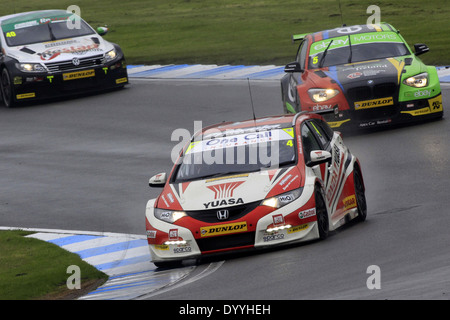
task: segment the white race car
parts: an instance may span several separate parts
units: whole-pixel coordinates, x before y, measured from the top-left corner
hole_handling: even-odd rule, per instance
[[[3,102],[6,107],[11,107],[20,102],[80,93],[86,91],[93,91],[121,87],[128,83],[128,79],[125,58],[119,46],[105,40],[100,36],[106,34],[107,28],[100,28],[96,31],[77,15],[63,10],[45,10],[21,13],[0,17],[0,90]]]
[[[170,174],[162,173],[153,176],[149,183],[151,187],[163,187],[159,198],[148,201],[146,208],[146,227],[149,246],[153,263],[160,267],[178,263],[184,259],[198,258],[204,255],[236,250],[262,248],[294,242],[326,238],[329,232],[356,217],[365,221],[367,211],[364,186],[360,163],[344,144],[340,134],[332,130],[320,115],[303,112],[295,115],[285,115],[233,123],[224,123],[209,127],[193,137],[192,141],[185,147]]]

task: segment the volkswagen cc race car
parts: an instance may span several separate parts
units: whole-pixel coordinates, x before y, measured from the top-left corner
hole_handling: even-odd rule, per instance
[[[297,53],[296,60],[285,67],[286,74],[281,80],[283,106],[285,112],[295,113],[301,110],[316,112],[328,112],[324,117],[332,128],[340,128],[353,127],[362,128],[413,121],[428,118],[438,118],[443,116],[443,108],[440,84],[435,67],[425,65],[417,56],[430,50],[425,44],[416,44],[414,54],[399,32],[390,25],[385,23],[378,25],[359,25],[344,27],[313,33],[292,36],[294,41],[301,41]]]
[[[15,14],[7,16],[0,17],[0,64],[1,94],[3,102],[9,108],[19,102],[59,96],[87,91],[94,91],[125,86],[128,81],[125,59],[120,47],[103,39],[96,31],[77,15],[63,10],[47,10]],[[99,28],[101,34],[105,34],[105,28]]]
[[[367,212],[363,179],[360,163],[344,144],[340,134],[333,131],[320,115],[302,112],[295,115],[284,115],[233,123],[224,123],[206,128],[194,136],[182,151],[170,174],[161,173],[150,178],[149,186],[163,188],[160,196],[147,202],[146,209],[146,227],[148,242],[153,263],[158,267],[187,259],[234,250],[265,248],[295,242],[326,238],[329,232],[354,218],[365,220]]]

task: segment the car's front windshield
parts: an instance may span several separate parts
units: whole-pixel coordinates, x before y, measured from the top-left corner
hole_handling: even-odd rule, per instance
[[[283,129],[271,130],[263,132],[255,132],[229,136],[212,138],[205,140],[191,142],[175,172],[175,177],[173,182],[181,182],[222,176],[232,174],[247,173],[286,166],[294,164],[296,160],[296,155],[294,139],[293,128],[285,128]]]
[[[405,44],[397,34],[393,32],[375,32],[373,33],[368,33],[348,35],[325,40],[318,41],[311,44],[309,55],[309,69],[315,69],[319,68],[345,64],[401,56],[411,54]],[[332,42],[327,51],[326,50],[331,41]]]
[[[63,15],[61,16],[54,16],[47,18],[38,18],[19,20],[16,19],[3,22],[1,27],[8,46],[17,46],[43,42],[47,42],[93,34],[95,33],[89,25],[80,18],[76,21],[72,21],[70,15]]]

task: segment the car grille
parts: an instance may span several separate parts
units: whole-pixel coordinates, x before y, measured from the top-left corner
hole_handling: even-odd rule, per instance
[[[352,102],[368,100],[393,96],[395,95],[398,86],[394,83],[382,83],[372,86],[374,87],[368,86],[364,86],[347,89],[347,96],[348,100]]]
[[[397,100],[397,83],[381,83],[371,86],[363,86],[351,88],[347,89],[347,98],[350,105],[350,108],[354,109],[354,102],[390,97],[393,97],[395,104]],[[381,118],[391,117],[395,115],[398,111],[394,104],[389,106],[386,106],[361,110],[354,113],[355,119],[362,121],[366,121]]]
[[[226,249],[234,248],[238,247],[254,245],[255,237],[255,232],[244,232],[246,233],[241,233],[229,235],[212,237],[209,238],[197,239],[197,243],[201,252],[208,251]]]
[[[225,220],[219,220],[217,216],[217,211],[226,209],[229,213],[228,221],[239,219],[253,210],[260,204],[260,201],[255,201],[257,202],[247,203],[247,204],[230,207],[204,210],[192,211],[185,211],[186,214],[192,218],[204,222],[211,223],[222,222]]]
[[[79,58],[79,65],[74,65],[72,60],[68,60],[59,62],[53,62],[45,64],[49,71],[52,73],[64,71],[69,71],[76,70],[93,67],[97,66],[102,65],[103,59],[103,54],[93,56],[84,58]]]

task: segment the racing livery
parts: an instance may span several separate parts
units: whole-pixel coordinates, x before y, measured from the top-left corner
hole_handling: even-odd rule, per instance
[[[165,266],[187,259],[236,250],[255,249],[327,237],[329,232],[354,218],[365,220],[367,212],[364,186],[360,163],[344,144],[341,135],[330,128],[321,115],[303,112],[293,115],[283,115],[232,123],[224,123],[206,128],[197,133],[183,149],[170,174],[161,173],[154,176],[149,180],[150,187],[162,187],[162,193],[155,199],[149,200],[146,206],[146,227],[148,242],[153,263],[158,266]]]
[[[16,14],[0,17],[0,65],[1,93],[4,106],[11,107],[19,102],[66,95],[77,93],[81,91],[94,91],[125,86],[128,82],[125,59],[120,47],[103,39],[100,34],[106,34],[107,28],[99,28],[98,33],[76,14],[62,10],[43,10]]]
[[[340,128],[355,127],[362,128],[413,121],[426,118],[439,118],[443,116],[443,108],[440,84],[435,67],[425,65],[417,56],[430,50],[425,44],[415,44],[415,53],[413,53],[399,32],[389,24],[383,23],[378,25],[365,25],[345,26],[338,28],[309,34],[293,35],[293,41],[301,41],[297,53],[296,60],[285,67],[286,74],[281,80],[283,107],[285,112],[294,113],[302,110],[321,113],[332,128]]]

